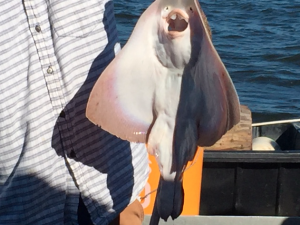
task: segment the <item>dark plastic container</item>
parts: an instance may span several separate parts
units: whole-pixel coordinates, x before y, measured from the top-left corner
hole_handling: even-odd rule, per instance
[[[205,151],[204,156],[200,208],[200,215],[240,215],[263,216],[300,216],[300,151],[268,152],[238,151]]]

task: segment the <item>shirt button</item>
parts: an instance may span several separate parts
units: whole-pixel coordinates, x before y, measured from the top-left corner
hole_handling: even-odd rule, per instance
[[[41,32],[41,28],[40,25],[36,25],[35,28],[35,29],[37,32]]]
[[[60,117],[65,118],[65,112],[63,111],[62,110],[59,116]]]
[[[76,152],[75,154],[74,150],[71,150],[68,156],[68,157],[72,159],[76,158]]]
[[[53,69],[50,65],[47,70],[48,75],[49,74],[53,74]]]

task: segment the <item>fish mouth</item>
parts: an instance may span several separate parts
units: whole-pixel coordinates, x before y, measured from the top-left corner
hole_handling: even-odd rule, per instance
[[[169,13],[168,17],[166,18],[167,26],[167,30],[169,34],[174,35],[178,35],[186,30],[189,24],[188,23],[188,16],[184,11],[180,10],[173,10],[173,11]]]

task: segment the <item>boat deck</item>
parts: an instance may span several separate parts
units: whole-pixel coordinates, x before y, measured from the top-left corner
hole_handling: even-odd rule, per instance
[[[161,220],[159,224],[162,225],[300,225],[300,217],[274,217],[254,216],[181,216],[174,221],[170,218],[167,222]],[[150,216],[146,215],[144,220],[143,225],[148,225],[150,221]]]

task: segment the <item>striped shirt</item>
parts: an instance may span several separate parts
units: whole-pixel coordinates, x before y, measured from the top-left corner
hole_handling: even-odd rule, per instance
[[[90,91],[99,75],[112,59],[119,48],[112,1],[108,0],[71,1],[61,0],[12,0],[8,1],[0,1],[0,167],[0,224],[56,224],[77,224],[77,210],[80,193],[94,223],[103,225],[108,223],[130,203],[134,201],[144,186],[148,176],[148,164],[147,153],[144,145],[123,141],[93,125],[85,116],[85,110]]]

